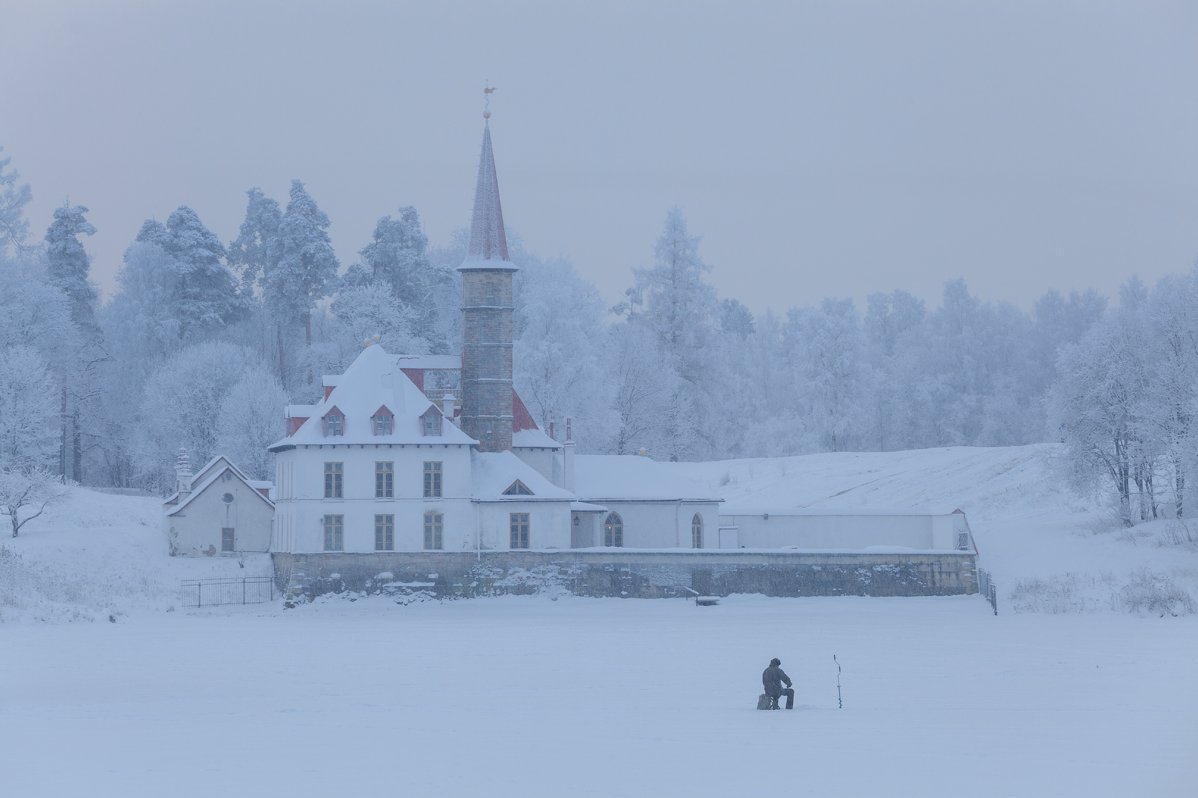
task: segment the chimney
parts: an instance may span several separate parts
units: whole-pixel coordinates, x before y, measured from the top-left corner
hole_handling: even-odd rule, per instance
[[[176,471],[176,490],[181,500],[191,492],[193,474],[191,470],[189,456],[185,447],[181,446],[178,452],[175,469]]]
[[[548,436],[553,440],[557,441],[556,431],[556,427],[554,419],[550,419],[548,423]]]
[[[574,477],[575,465],[574,461],[575,453],[575,443],[573,439],[572,426],[572,419],[568,416],[565,421],[566,428],[565,435],[565,440],[563,446],[563,487],[567,490],[574,491]]]
[[[456,398],[452,392],[447,391],[443,394],[442,401],[442,413],[448,421],[453,422],[456,402]]]

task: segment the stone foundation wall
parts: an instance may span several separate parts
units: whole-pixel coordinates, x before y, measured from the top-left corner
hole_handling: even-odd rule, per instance
[[[722,552],[492,551],[480,553],[436,552],[273,554],[273,561],[280,589],[311,597],[328,593],[349,592],[402,594],[417,592],[444,597],[469,597],[561,591],[589,597],[666,598],[698,594],[723,596],[743,592],[785,597],[851,595],[890,596],[956,595],[977,593],[976,555],[970,552],[934,552],[918,554],[844,553],[758,553]]]

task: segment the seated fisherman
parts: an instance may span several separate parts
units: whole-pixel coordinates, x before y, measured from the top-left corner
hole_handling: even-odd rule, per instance
[[[779,698],[784,695],[787,697],[786,709],[793,709],[794,701],[794,691],[792,687],[792,681],[780,667],[781,661],[777,658],[772,658],[768,668],[762,673],[762,680],[765,694],[770,698],[770,709],[779,710]],[[781,687],[784,681],[786,688]]]

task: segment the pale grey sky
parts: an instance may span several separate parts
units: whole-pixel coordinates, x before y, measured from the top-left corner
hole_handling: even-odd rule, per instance
[[[291,177],[301,178],[332,221],[331,235],[345,266],[367,242],[378,217],[415,204],[434,244],[467,224],[480,138],[483,81],[495,84],[492,128],[507,223],[534,253],[567,256],[613,302],[631,281],[631,267],[647,265],[668,207],[683,208],[719,291],[761,312],[901,287],[936,304],[944,281],[963,276],[977,295],[1024,305],[1046,290],[1092,287],[1111,294],[1125,278],[1185,271],[1198,257],[1198,3],[1181,0],[993,0],[828,0],[824,2],[533,2],[314,2],[75,0],[0,0],[0,143],[35,193],[30,218],[39,238],[63,199],[91,207],[95,277],[105,291],[140,223],[187,203],[226,242],[235,235],[251,185],[284,202]]]

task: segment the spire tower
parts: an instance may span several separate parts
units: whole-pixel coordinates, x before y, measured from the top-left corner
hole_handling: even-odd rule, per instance
[[[484,112],[485,124],[474,200],[469,251],[459,270],[463,277],[463,331],[461,381],[462,396],[461,427],[466,433],[480,442],[479,450],[492,452],[510,450],[512,444],[513,406],[512,398],[513,274],[517,269],[509,260],[489,125],[490,110]],[[487,87],[487,100],[494,89]]]

